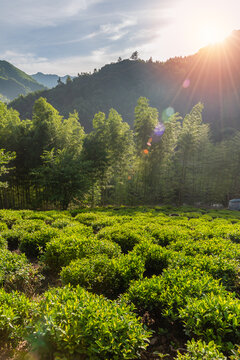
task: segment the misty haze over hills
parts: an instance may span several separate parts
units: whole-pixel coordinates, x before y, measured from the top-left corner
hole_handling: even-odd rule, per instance
[[[66,81],[69,75],[66,75],[61,77],[55,74],[45,74],[41,72],[37,72],[39,73],[33,74],[30,76],[37,81],[40,84],[48,88],[52,88],[58,85],[59,78],[63,83],[66,83]],[[70,77],[71,79],[74,77]]]

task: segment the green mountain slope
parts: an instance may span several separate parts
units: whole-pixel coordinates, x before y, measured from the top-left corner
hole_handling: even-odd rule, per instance
[[[11,100],[15,98],[21,94],[25,95],[31,92],[44,89],[44,86],[38,83],[33,78],[6,61],[2,60],[0,63],[0,92],[3,96],[3,97],[7,98]]]
[[[52,89],[36,94],[31,94],[25,97],[14,100],[10,105],[18,110],[22,118],[30,117],[34,101],[41,95],[64,115],[76,109],[79,113],[80,121],[88,132],[91,128],[91,121],[95,113],[99,111],[107,112],[112,106],[123,116],[124,120],[132,125],[134,116],[134,108],[139,97],[144,96],[150,99],[151,106],[157,107],[160,113],[160,118],[164,115],[164,111],[171,106],[175,111],[185,115],[194,105],[200,101],[204,103],[204,120],[211,124],[216,135],[221,137],[240,128],[240,31],[235,31],[223,45],[212,45],[202,49],[197,54],[181,58],[173,58],[165,62],[157,62],[137,60],[127,60],[104,66],[100,71],[79,76],[66,84],[62,84]]]

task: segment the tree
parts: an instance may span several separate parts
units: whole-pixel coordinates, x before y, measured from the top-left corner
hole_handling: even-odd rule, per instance
[[[8,167],[9,163],[15,158],[16,154],[13,152],[6,152],[2,149],[0,149],[0,177],[1,177],[8,173],[8,172],[12,169]],[[6,181],[2,182],[1,180],[0,183],[0,187],[7,187],[8,185]]]
[[[72,80],[70,76],[68,75],[66,79],[66,84],[68,85],[72,83]]]
[[[39,168],[33,170],[32,174],[35,178],[35,182],[42,190],[42,200],[43,200],[50,204],[60,205],[62,209],[67,209],[68,205],[74,199],[80,198],[86,191],[89,187],[88,180],[84,170],[84,166],[79,154],[74,154],[66,149],[60,150],[59,148],[56,152],[53,148],[50,152],[45,150],[41,158],[43,163]]]
[[[208,150],[209,142],[209,129],[208,125],[202,123],[202,115],[203,105],[200,103],[195,105],[189,114],[187,114],[183,120],[181,129],[178,140],[177,149],[175,156],[175,171],[176,169],[175,177],[177,181],[176,193],[177,197],[176,200],[180,205],[184,202],[189,203],[193,203],[201,198],[201,193],[203,190],[204,162],[209,154],[205,152]]]
[[[63,83],[60,77],[59,77],[57,81],[58,85],[63,85]]]
[[[44,150],[49,151],[53,148],[61,148],[61,144],[62,136],[61,137],[62,116],[60,116],[58,111],[43,98],[41,96],[35,103],[33,109],[33,114],[32,118],[33,126],[33,142],[31,151],[32,151],[31,157],[36,168],[41,162],[41,156]]]
[[[138,51],[134,51],[131,56],[130,59],[134,60],[138,60],[139,56]]]
[[[138,101],[137,105],[135,108],[135,113],[134,128],[136,145],[138,153],[139,153],[145,149],[147,145],[148,140],[153,134],[154,130],[158,123],[158,112],[156,108],[153,108],[149,106],[149,100],[143,97],[140,97]]]

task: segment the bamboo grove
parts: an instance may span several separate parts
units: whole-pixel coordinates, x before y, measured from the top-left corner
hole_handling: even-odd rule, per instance
[[[18,112],[0,102],[0,208],[28,208],[37,209],[60,208],[65,209],[71,204],[95,206],[112,204],[117,205],[159,204],[170,203],[180,205],[185,203],[206,205],[216,203],[226,205],[230,197],[240,197],[240,181],[238,176],[240,168],[240,132],[236,131],[234,135],[219,142],[212,141],[209,125],[202,121],[203,104],[199,103],[183,118],[177,113],[173,113],[171,108],[166,109],[165,116],[160,115],[156,109],[151,107],[147,99],[142,97],[137,101],[133,131],[116,110],[111,109],[107,115],[101,112],[97,113],[93,119],[91,132],[86,135],[76,112],[70,114],[65,120],[55,108],[43,98],[39,98],[34,104],[32,119],[20,120]]]

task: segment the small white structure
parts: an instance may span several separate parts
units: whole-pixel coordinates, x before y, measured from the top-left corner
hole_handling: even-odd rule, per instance
[[[229,205],[228,206],[229,210],[235,210],[240,211],[240,199],[233,199],[229,201]]]

